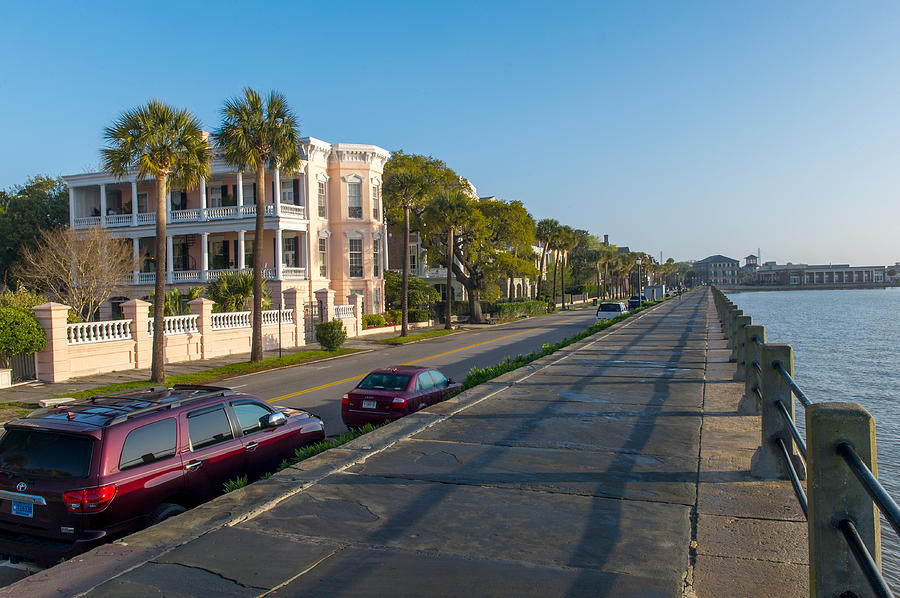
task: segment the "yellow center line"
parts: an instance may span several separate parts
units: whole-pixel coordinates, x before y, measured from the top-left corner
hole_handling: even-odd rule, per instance
[[[475,347],[506,339],[537,330],[544,327],[537,327],[508,335],[488,340],[426,357],[406,362],[399,365],[409,365],[447,355]],[[362,378],[367,374],[361,374],[347,378],[331,382],[321,385],[270,399],[266,402],[272,403],[336,385],[357,380]]]

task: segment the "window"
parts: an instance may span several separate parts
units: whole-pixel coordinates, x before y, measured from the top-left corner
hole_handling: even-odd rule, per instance
[[[410,244],[408,248],[409,255],[410,271],[417,271],[417,256],[418,258],[417,245],[415,244]]]
[[[298,249],[299,245],[297,236],[289,236],[284,238],[283,239],[282,263],[285,267],[294,268],[298,267]]]
[[[362,219],[361,183],[348,183],[348,218]]]
[[[326,186],[325,182],[320,181],[318,184],[318,216],[322,218],[326,218]]]
[[[281,203],[286,204],[295,204],[294,191],[293,180],[283,180],[280,182],[281,190]]]
[[[362,239],[349,239],[349,276],[352,278],[359,278],[363,277]]]
[[[374,313],[381,313],[381,288],[375,288],[373,296],[373,304]]]
[[[137,193],[138,203],[138,213],[145,213],[149,211],[148,200],[148,193],[144,192],[144,193]]]
[[[393,374],[371,373],[359,383],[358,389],[373,389],[397,391],[401,391],[406,390],[410,380],[410,375]]]
[[[434,383],[431,377],[428,372],[423,372],[418,375],[417,379],[416,390],[426,390],[430,389],[434,387]]]
[[[254,257],[254,245],[255,233],[246,232],[244,236],[244,264],[246,268],[252,268],[254,263],[253,261]]]
[[[255,195],[255,183],[243,183],[242,187],[243,191],[243,205],[254,205],[256,200]]]
[[[247,403],[232,404],[241,429],[244,435],[247,435],[263,429],[265,423],[271,412],[268,408],[260,404],[251,402]]]
[[[45,431],[14,429],[5,430],[0,441],[0,469],[7,472],[13,472],[23,475],[57,478],[86,478],[89,472],[94,445],[93,438],[85,435],[71,435]]]
[[[380,204],[381,200],[380,191],[380,187],[376,185],[371,185],[371,198],[373,209],[373,219],[380,220]]]
[[[324,278],[327,277],[328,269],[327,267],[328,263],[328,252],[327,250],[328,242],[327,238],[320,237],[318,241],[319,261],[319,275]]]
[[[136,428],[129,433],[124,442],[118,469],[123,470],[137,466],[151,463],[174,456],[176,452],[176,419],[170,418]]]
[[[439,372],[435,370],[431,370],[429,373],[434,381],[434,387],[443,387],[448,385],[447,379]]]
[[[188,415],[188,425],[192,452],[227,441],[235,438],[224,408],[218,408],[214,410]]]
[[[170,194],[171,200],[171,210],[173,211],[182,210],[186,209],[187,195],[184,191],[178,190],[173,189]]]
[[[373,276],[377,279],[380,275],[380,239],[373,239]]]

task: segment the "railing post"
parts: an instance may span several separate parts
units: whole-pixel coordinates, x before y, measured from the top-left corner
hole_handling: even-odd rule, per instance
[[[215,355],[213,348],[214,344],[211,337],[212,329],[212,309],[216,302],[202,297],[188,302],[190,313],[198,315],[197,322],[197,326],[200,338],[200,351],[201,359],[207,359]]]
[[[794,418],[794,401],[791,387],[774,365],[777,361],[792,377],[794,371],[791,345],[777,345],[767,344],[761,348],[762,390],[761,419],[761,443],[751,460],[751,473],[754,477],[773,479],[789,479],[787,467],[783,460],[777,441],[782,440],[789,453],[800,480],[805,479],[805,468],[802,460],[793,447],[793,439],[789,428],[776,404],[781,401],[790,416]]]
[[[296,347],[305,344],[304,320],[304,316],[300,292],[295,288],[289,288],[284,291],[284,308],[293,310],[293,328],[292,332],[294,336],[292,347]]]
[[[45,331],[48,342],[45,348],[36,354],[36,378],[45,382],[62,382],[69,379],[71,370],[68,341],[67,320],[69,306],[52,302],[32,307],[33,313]]]
[[[759,415],[761,407],[755,390],[762,392],[762,374],[757,373],[754,363],[761,364],[761,347],[755,342],[765,343],[765,327],[760,325],[747,325],[745,329],[746,342],[744,349],[745,373],[745,387],[744,394],[738,405],[738,413],[742,415]]]
[[[736,362],[737,366],[734,377],[737,381],[745,379],[744,370],[744,355],[746,342],[745,327],[751,324],[751,317],[742,315],[735,318],[734,342],[732,351],[731,360]]]
[[[877,476],[875,427],[873,418],[863,407],[854,403],[828,402],[812,404],[806,412],[807,454],[809,473],[807,485],[809,507],[808,524],[810,574],[810,597],[851,596],[872,596],[869,584],[853,556],[845,539],[835,525],[843,518],[852,521],[879,569],[881,565],[881,546],[879,512],[872,500],[842,458],[835,452],[838,442],[848,442],[864,463]]]
[[[728,347],[732,349],[732,353],[729,358],[730,363],[736,361],[735,356],[735,349],[738,340],[736,332],[737,326],[737,318],[743,315],[743,311],[734,307],[729,314],[728,333]]]
[[[139,299],[130,299],[122,304],[124,318],[132,320],[131,331],[134,342],[134,367],[140,369],[150,367],[152,360],[152,340],[148,331],[149,313],[150,303]]]

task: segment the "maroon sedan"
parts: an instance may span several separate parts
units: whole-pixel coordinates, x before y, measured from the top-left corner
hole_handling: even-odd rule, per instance
[[[461,388],[461,384],[455,383],[435,369],[409,366],[397,366],[374,370],[369,374],[351,391],[342,397],[341,413],[344,424],[350,427],[358,427],[368,423],[378,424],[388,420],[394,420],[444,400],[449,395]]]

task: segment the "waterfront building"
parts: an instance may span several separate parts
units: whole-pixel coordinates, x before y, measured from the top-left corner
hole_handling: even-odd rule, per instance
[[[308,137],[301,139],[302,164],[298,172],[284,174],[276,168],[266,172],[265,234],[262,245],[266,286],[276,306],[283,291],[296,287],[310,304],[314,301],[315,290],[332,289],[339,298],[362,294],[365,314],[383,312],[383,269],[387,263],[382,198],[382,170],[391,153],[375,145],[334,143]],[[172,189],[167,195],[166,284],[182,290],[217,279],[225,273],[252,269],[257,191],[254,172],[234,170],[215,150],[209,177],[196,189]],[[118,179],[104,172],[91,172],[62,177],[69,189],[70,228],[77,230],[95,226],[107,227],[112,235],[131,241],[137,269],[101,311],[101,320],[120,315],[120,305],[129,298],[147,298],[153,291],[155,279],[155,180]]]
[[[845,264],[814,265],[789,263],[780,265],[773,261],[763,263],[754,278],[754,284],[765,286],[825,286],[862,285],[883,286],[887,279],[885,266],[852,266]]]
[[[738,260],[718,254],[693,263],[693,270],[699,281],[706,284],[721,285],[730,285],[739,284],[740,264]]]

